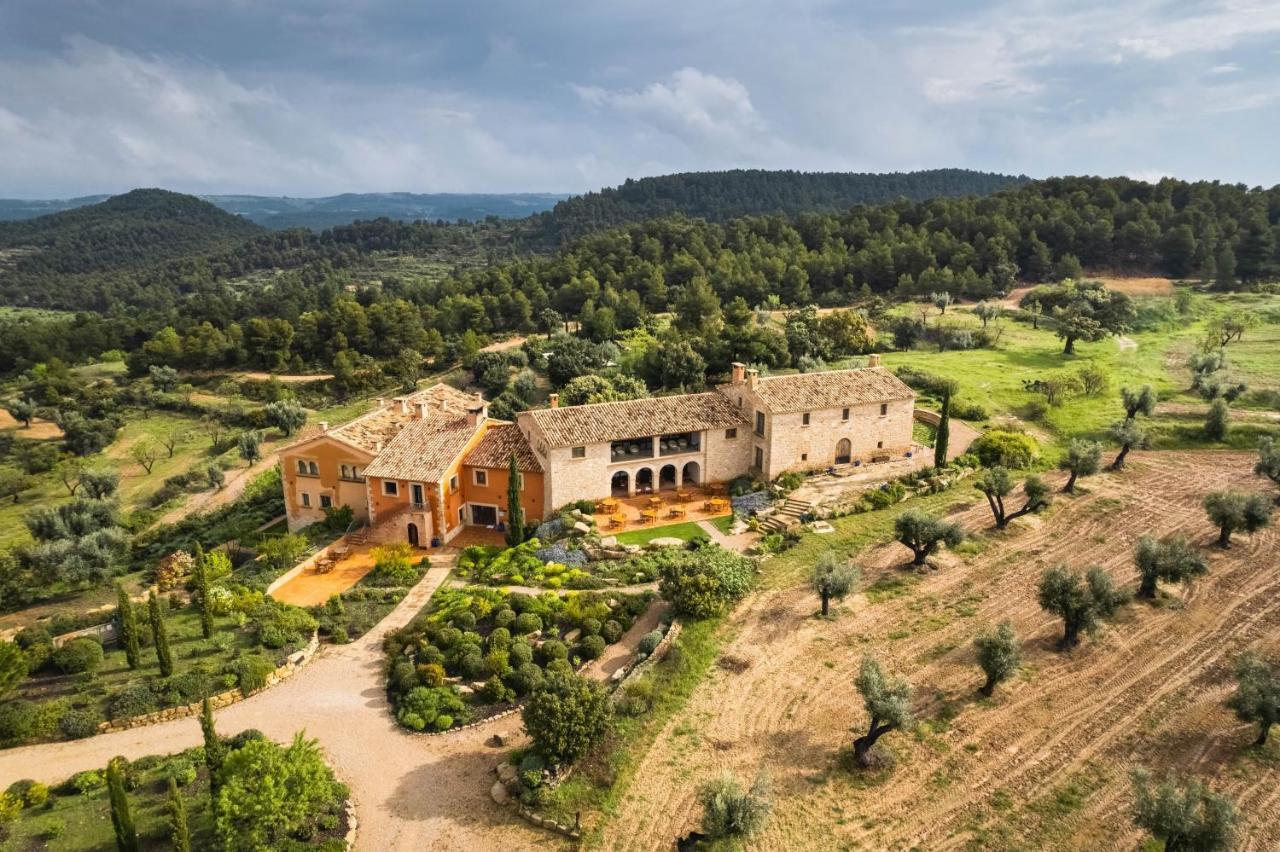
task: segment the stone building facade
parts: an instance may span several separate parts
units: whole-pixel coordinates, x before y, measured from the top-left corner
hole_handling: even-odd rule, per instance
[[[873,357],[868,368],[765,377],[737,362],[730,381],[708,392],[562,407],[553,393],[550,407],[519,413],[514,423],[490,420],[484,400],[442,385],[379,404],[367,414],[331,431],[324,425],[282,452],[286,506],[291,530],[323,518],[325,505],[349,505],[377,540],[402,540],[417,544],[449,540],[468,525],[500,527],[506,522],[508,469],[514,455],[522,478],[521,503],[526,520],[534,521],[571,502],[670,491],[748,476],[770,480],[787,471],[807,471],[888,460],[911,452],[914,393]]]

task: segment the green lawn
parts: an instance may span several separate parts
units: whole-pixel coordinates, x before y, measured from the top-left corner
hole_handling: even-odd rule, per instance
[[[709,522],[714,526],[724,535],[729,535],[735,521],[735,516],[731,514],[714,518]]]
[[[656,538],[668,537],[680,539],[686,541],[699,537],[708,538],[707,533],[695,522],[690,521],[626,532],[617,535],[619,544],[628,545],[645,545]]]

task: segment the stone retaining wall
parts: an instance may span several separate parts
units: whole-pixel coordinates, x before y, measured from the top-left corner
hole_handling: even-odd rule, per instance
[[[84,637],[91,637],[99,640],[101,644],[106,645],[113,643],[117,640],[118,629],[115,621],[110,621],[52,637],[52,643],[55,648],[59,648],[66,643],[74,639]]]
[[[164,709],[123,720],[105,721],[99,724],[98,733],[107,733],[142,727],[153,724],[200,715],[203,705],[202,701],[176,707]],[[319,647],[319,633],[314,633],[307,647],[290,655],[286,661],[268,676],[264,690],[294,675],[313,658]],[[213,709],[217,710],[242,700],[247,696],[238,687],[209,697]]]
[[[615,681],[616,687],[621,687],[639,673],[654,665],[665,657],[671,645],[679,635],[682,629],[682,623],[676,618],[670,625],[663,638],[648,657],[632,666],[621,679]],[[621,690],[615,689],[611,696],[611,700],[617,700]]]

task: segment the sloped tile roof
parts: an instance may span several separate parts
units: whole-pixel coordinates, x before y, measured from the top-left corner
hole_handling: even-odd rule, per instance
[[[448,468],[464,450],[480,426],[472,425],[467,416],[441,413],[424,420],[413,420],[403,425],[397,434],[365,469],[365,476],[438,482]]]
[[[455,416],[462,414],[470,407],[474,407],[478,401],[475,397],[444,384],[438,383],[430,387],[402,397],[397,397],[386,404],[329,431],[329,435],[374,454],[379,453],[378,446],[388,446],[406,425],[418,419],[417,404],[426,403],[430,412],[449,413]]]
[[[780,413],[828,409],[860,404],[884,402],[915,398],[915,392],[892,373],[881,367],[876,367],[764,377],[758,379],[756,393],[772,413]]]
[[[508,468],[512,453],[516,455],[517,467],[520,471],[528,473],[541,473],[543,469],[539,460],[532,450],[520,429],[515,423],[504,423],[490,426],[479,442],[464,458],[464,464],[478,467],[493,468]]]
[[[555,447],[576,446],[649,436],[738,426],[745,422],[743,414],[722,394],[715,392],[649,398],[535,410],[529,412],[550,445]]]

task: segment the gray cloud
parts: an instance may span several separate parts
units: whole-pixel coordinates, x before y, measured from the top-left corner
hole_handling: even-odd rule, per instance
[[[381,190],[440,191],[585,190],[633,176],[678,170],[738,167],[885,170],[955,165],[1036,174],[1090,173],[1211,177],[1267,184],[1280,180],[1269,143],[1276,133],[1280,7],[1256,0],[1223,0],[1191,5],[1160,0],[1072,3],[1065,0],[900,4],[820,0],[564,2],[554,5],[505,0],[476,4],[430,4],[407,0],[136,0],[124,10],[85,0],[50,5],[11,0],[0,18],[0,196],[70,195],[156,184],[187,191],[309,194]]]

